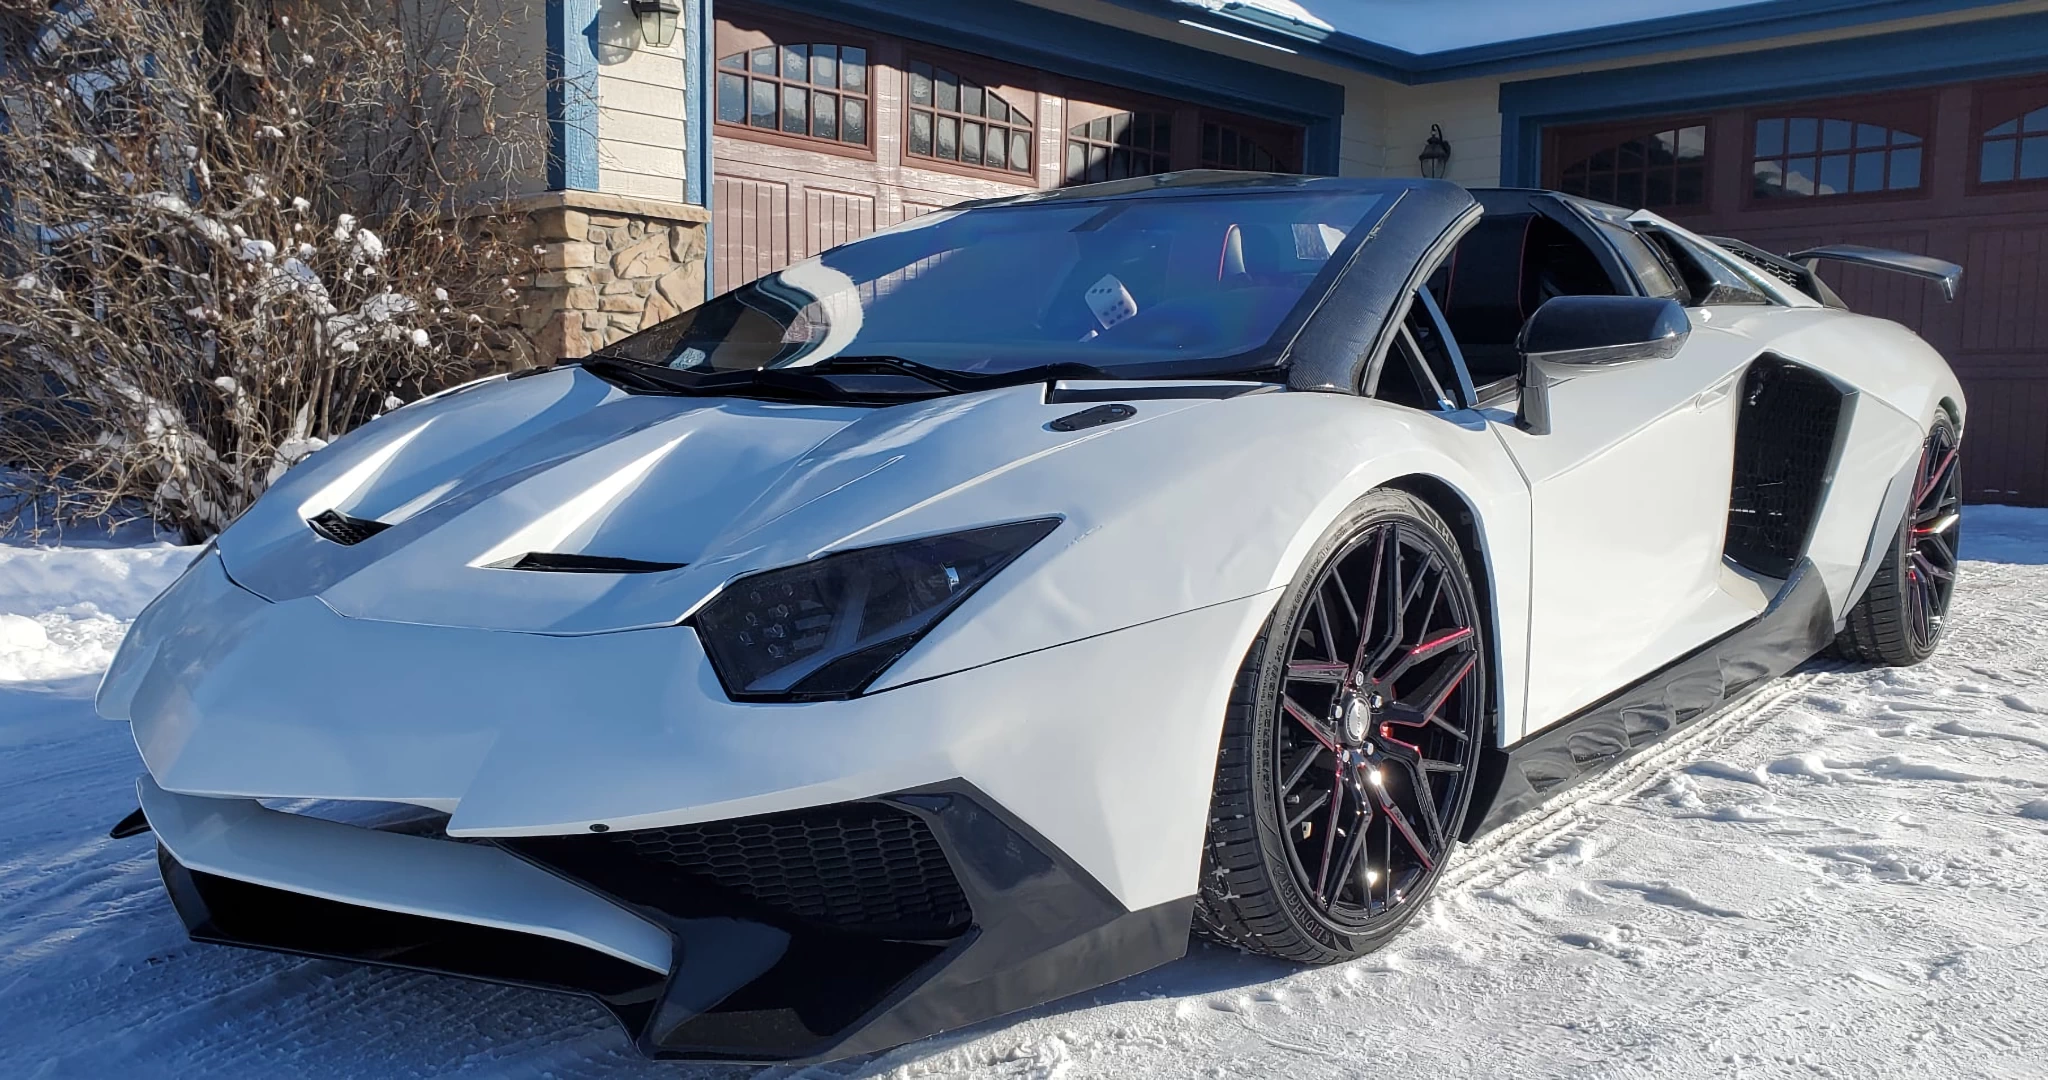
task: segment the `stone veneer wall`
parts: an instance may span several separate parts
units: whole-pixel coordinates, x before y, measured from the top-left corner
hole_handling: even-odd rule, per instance
[[[541,269],[529,283],[520,326],[533,341],[541,364],[582,356],[704,301],[705,295],[707,210],[691,205],[578,191],[561,191],[522,199],[517,208],[528,214]]]

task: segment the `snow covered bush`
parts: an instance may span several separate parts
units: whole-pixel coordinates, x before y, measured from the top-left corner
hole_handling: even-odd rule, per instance
[[[16,498],[65,518],[95,518],[131,506],[196,541],[221,529],[294,462],[395,404],[491,368],[529,362],[514,316],[531,258],[515,223],[489,211],[542,152],[538,113],[503,90],[504,0],[381,0],[332,4],[302,0],[0,0],[0,462],[31,488]]]

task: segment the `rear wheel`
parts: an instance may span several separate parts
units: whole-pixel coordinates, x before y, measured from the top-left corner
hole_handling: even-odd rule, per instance
[[[1904,666],[1919,663],[1935,651],[1945,627],[1957,577],[1962,493],[1957,429],[1945,414],[1937,419],[1923,449],[1914,492],[1894,541],[1861,600],[1852,608],[1845,627],[1836,639],[1834,651],[1844,658],[1870,663]]]
[[[1383,489],[1356,503],[1322,539],[1245,661],[1226,717],[1195,923],[1204,934],[1250,951],[1319,964],[1349,959],[1375,949],[1412,917],[1441,872],[1464,821],[1482,747],[1485,674],[1478,608],[1462,555],[1448,527],[1426,504],[1403,492]]]

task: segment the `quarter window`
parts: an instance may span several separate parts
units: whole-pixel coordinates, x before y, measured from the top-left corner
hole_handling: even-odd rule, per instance
[[[1561,173],[1559,187],[1563,192],[1633,208],[1679,208],[1705,205],[1707,127],[1697,123],[1628,138],[1597,149],[1565,165]]]
[[[1921,186],[1923,139],[1907,130],[1847,118],[1818,116],[1774,116],[1755,119],[1753,126],[1752,195],[1758,199],[1825,197],[1917,189]]]
[[[992,91],[945,68],[918,60],[909,65],[907,82],[908,154],[1029,176],[1032,170],[1033,116]]]
[[[717,118],[719,122],[792,136],[860,146],[868,146],[870,109],[869,62],[866,48],[822,43],[802,45],[769,45],[721,56],[717,66]]]

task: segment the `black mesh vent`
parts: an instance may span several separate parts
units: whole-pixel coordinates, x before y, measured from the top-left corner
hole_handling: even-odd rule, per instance
[[[858,803],[760,817],[620,833],[606,838],[648,859],[706,879],[772,909],[825,925],[890,937],[929,939],[957,936],[970,922],[969,905],[930,827],[909,812],[877,804]]]
[[[347,546],[358,544],[389,528],[388,523],[367,519],[350,517],[333,510],[328,510],[308,520],[308,525],[318,534],[329,541]]]
[[[1835,442],[1843,396],[1828,380],[1808,369],[1767,357],[1754,363],[1745,377],[1735,448],[1733,482],[1725,554],[1737,564],[1771,577],[1787,578],[1804,551],[1823,492]]]
[[[1733,249],[1731,253],[1791,287],[1804,290],[1806,283],[1804,277],[1797,269],[1752,251]]]

